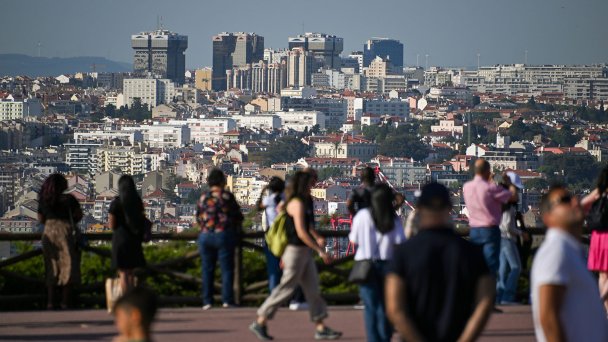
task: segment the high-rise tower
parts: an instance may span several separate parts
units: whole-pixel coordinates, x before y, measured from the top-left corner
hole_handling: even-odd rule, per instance
[[[322,33],[307,33],[294,37],[289,37],[288,44],[290,50],[297,47],[303,48],[306,51],[310,52],[314,57],[317,63],[316,67],[323,67],[333,69],[339,69],[341,65],[341,61],[340,54],[343,50],[343,38],[338,37]]]
[[[264,54],[264,38],[254,33],[247,33],[243,32],[231,33],[223,32],[213,37],[213,66],[212,87],[214,91],[226,90],[227,81],[226,76],[226,71],[230,70],[234,67],[242,67],[263,60]]]
[[[380,57],[386,60],[390,60],[391,64],[396,68],[402,68],[404,60],[403,57],[404,45],[398,40],[386,38],[373,38],[364,43],[363,60],[363,66],[367,68],[376,57]]]
[[[135,51],[134,56],[134,74],[141,76],[151,76],[164,79],[169,79],[176,83],[183,84],[185,79],[185,55],[184,53],[188,46],[188,37],[162,29],[150,32],[144,32],[131,36],[132,47]]]

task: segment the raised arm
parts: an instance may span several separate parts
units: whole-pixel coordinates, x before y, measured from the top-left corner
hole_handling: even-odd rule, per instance
[[[396,274],[391,273],[386,276],[385,293],[385,299],[386,313],[388,318],[392,323],[403,340],[410,342],[415,342],[424,341],[423,338],[407,313],[404,306],[406,285],[404,281]]]
[[[471,341],[475,341],[479,336],[485,327],[494,305],[495,291],[496,282],[494,277],[489,275],[481,277],[478,281],[476,287],[476,307],[468,321],[463,332],[458,340],[460,342]]]
[[[582,198],[581,203],[581,205],[585,213],[587,213],[590,211],[591,207],[595,201],[596,201],[600,198],[600,194],[598,189],[596,188],[589,194]]]

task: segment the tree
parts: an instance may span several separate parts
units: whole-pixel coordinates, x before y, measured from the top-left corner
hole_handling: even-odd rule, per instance
[[[271,143],[266,151],[262,152],[260,156],[260,163],[266,166],[270,166],[271,164],[280,163],[293,162],[301,158],[309,156],[310,146],[303,143],[297,138],[290,136],[286,136],[278,139]]]
[[[593,185],[598,173],[602,166],[597,163],[594,158],[590,155],[556,154],[550,153],[544,156],[543,164],[538,170],[545,174],[549,184],[558,183],[563,183],[574,189],[590,189]]]
[[[561,129],[557,130],[551,135],[549,136],[555,146],[567,147],[571,147],[575,145],[581,138],[579,134],[575,134],[571,127],[568,125],[564,125]]]
[[[334,167],[328,167],[324,168],[318,169],[318,177],[321,182],[330,178],[337,177],[342,175],[342,172],[340,168]]]
[[[526,107],[530,108],[531,109],[536,109],[536,102],[534,96],[532,95],[528,101],[526,105]]]

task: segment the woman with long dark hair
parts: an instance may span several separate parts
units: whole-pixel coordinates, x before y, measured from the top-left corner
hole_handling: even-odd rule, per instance
[[[71,287],[80,281],[80,253],[77,247],[76,237],[78,232],[76,224],[81,220],[83,215],[79,204],[75,197],[64,193],[68,186],[67,180],[60,174],[52,174],[43,183],[39,194],[38,219],[44,226],[44,231],[42,237],[42,246],[45,264],[46,281],[48,292],[47,301],[47,310],[55,307],[55,293],[58,287],[62,289],[62,298],[61,307],[66,308],[70,305]]]
[[[600,296],[608,313],[608,226],[602,230],[594,230],[591,236],[588,260],[588,266],[589,270],[599,273],[599,282]],[[608,166],[602,169],[598,178],[596,189],[588,195],[582,199],[581,204],[588,213],[594,203],[598,201],[604,196],[608,196]]]
[[[267,331],[267,323],[274,315],[281,305],[289,300],[298,285],[300,285],[309,304],[310,318],[316,324],[315,339],[338,339],[342,334],[325,326],[324,321],[327,316],[327,306],[320,293],[319,278],[312,251],[317,253],[326,264],[332,260],[321,245],[315,240],[312,225],[314,218],[313,214],[307,212],[306,203],[310,200],[311,180],[312,174],[298,170],[289,181],[286,192],[286,202],[285,206],[287,215],[286,226],[288,244],[281,258],[283,263],[283,274],[279,283],[257,311],[257,320],[250,325],[249,329],[261,340],[272,340]]]
[[[121,286],[123,293],[134,287],[135,281],[134,270],[145,266],[146,262],[144,257],[142,245],[144,233],[145,220],[144,208],[143,203],[137,191],[133,178],[128,175],[124,175],[119,178],[118,187],[119,196],[114,199],[110,205],[108,219],[108,223],[113,232],[112,241],[112,267],[118,270]]]
[[[367,282],[360,284],[360,296],[364,305],[364,318],[368,342],[391,341],[393,331],[385,313],[384,294],[384,280],[386,275],[388,262],[392,256],[394,247],[405,241],[404,230],[401,222],[396,214],[393,203],[395,199],[392,189],[387,184],[379,184],[372,189],[370,207],[362,209],[354,216],[349,239],[358,246],[354,261],[372,260],[372,275]]]

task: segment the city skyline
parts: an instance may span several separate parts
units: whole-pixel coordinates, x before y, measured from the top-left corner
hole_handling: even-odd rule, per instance
[[[361,50],[365,42],[372,37],[385,37],[400,40],[405,46],[405,64],[425,66],[428,54],[429,65],[476,66],[479,53],[481,65],[524,62],[526,51],[529,64],[581,64],[604,63],[608,62],[608,48],[600,44],[603,34],[601,16],[608,8],[608,3],[596,0],[576,1],[571,0],[528,2],[521,0],[488,3],[480,0],[452,1],[438,1],[408,4],[392,0],[382,1],[368,5],[391,11],[378,11],[378,16],[370,17],[364,3],[349,7],[342,1],[326,2],[313,0],[305,8],[294,2],[269,0],[262,5],[241,1],[233,1],[228,5],[215,1],[203,3],[188,1],[171,4],[153,1],[145,9],[134,3],[111,1],[105,2],[103,7],[93,4],[64,0],[50,3],[39,1],[28,0],[17,3],[7,3],[0,15],[0,29],[12,34],[3,38],[0,53],[22,53],[47,57],[98,56],[122,62],[132,62],[132,51],[129,43],[130,35],[157,28],[157,16],[162,16],[163,27],[172,31],[189,37],[189,47],[186,53],[186,67],[192,68],[212,65],[211,37],[222,31],[234,32],[239,31],[254,32],[266,39],[265,47],[287,48],[288,37],[307,32],[322,32],[344,38],[344,57],[354,50]],[[19,17],[11,13],[24,13],[29,11],[30,21],[24,28]],[[63,15],[71,20],[56,20]],[[502,11],[497,16],[496,6]],[[335,20],[337,15],[344,20]]]

